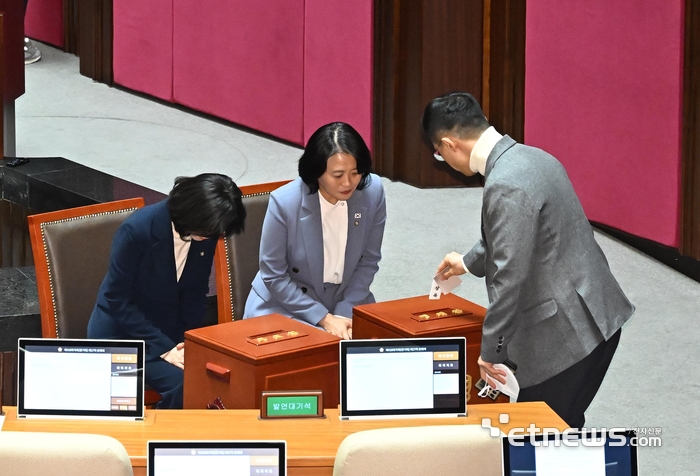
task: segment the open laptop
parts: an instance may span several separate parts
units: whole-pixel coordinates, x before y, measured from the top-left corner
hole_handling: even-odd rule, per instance
[[[340,342],[340,392],[341,396],[340,419],[368,418],[466,416],[466,339],[462,337],[445,337],[447,338],[348,340]]]
[[[527,435],[512,437],[502,437],[503,463],[503,476],[638,476],[636,437],[635,432],[618,429],[606,431],[598,430],[582,433],[548,433],[544,435]]]
[[[17,409],[18,417],[65,418],[107,418],[142,419],[144,415],[143,395],[144,391],[144,341],[69,339],[32,339],[20,338],[18,342],[18,390]]]
[[[147,472],[148,476],[175,476],[208,475],[251,476],[285,476],[287,468],[286,462],[287,454],[285,441],[148,441]]]

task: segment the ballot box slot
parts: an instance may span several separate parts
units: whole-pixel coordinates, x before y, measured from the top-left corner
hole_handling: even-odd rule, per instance
[[[459,308],[451,308],[447,307],[445,308],[435,309],[431,310],[416,312],[411,315],[411,319],[412,319],[418,322],[429,322],[437,320],[471,315],[473,313]]]
[[[247,342],[256,346],[266,345],[289,340],[308,336],[309,335],[295,330],[276,330],[246,337]]]

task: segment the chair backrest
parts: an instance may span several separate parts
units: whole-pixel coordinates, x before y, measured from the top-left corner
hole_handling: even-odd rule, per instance
[[[125,448],[118,440],[108,436],[92,434],[53,433],[31,432],[10,432],[2,431],[0,435],[0,473],[4,476],[72,476],[82,474],[108,476],[134,476],[129,457]]]
[[[28,216],[28,221],[36,274],[41,316],[43,337],[82,338],[87,337],[87,324],[95,304],[99,288],[108,270],[113,235],[125,219],[145,203],[141,197]]]
[[[448,425],[438,426],[381,429],[361,431],[346,437],[339,447],[334,464],[333,476],[402,476],[412,474],[500,476],[502,470],[501,439],[491,437],[490,432],[479,425]]]
[[[251,284],[259,269],[259,253],[262,227],[266,212],[270,193],[290,181],[275,182],[241,187],[243,195],[243,201],[247,214],[244,233],[220,239],[217,245],[215,260],[217,289],[218,322],[223,323],[242,319],[246,300],[251,288]]]

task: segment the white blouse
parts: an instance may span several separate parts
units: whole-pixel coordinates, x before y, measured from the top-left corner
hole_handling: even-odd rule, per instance
[[[171,221],[173,234],[174,250],[174,257],[176,266],[177,278],[178,283],[181,276],[185,266],[191,243],[191,241],[186,241],[182,240],[179,233],[175,230],[174,225]]]
[[[341,284],[344,270],[348,230],[348,218],[347,203],[340,200],[334,205],[329,202],[318,192],[320,203],[323,236],[324,258],[324,268],[323,277],[325,283]]]

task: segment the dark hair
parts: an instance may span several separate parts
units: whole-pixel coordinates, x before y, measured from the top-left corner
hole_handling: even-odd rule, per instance
[[[424,142],[432,150],[441,137],[438,136],[446,132],[451,132],[464,139],[475,139],[490,126],[477,100],[471,94],[464,92],[453,92],[433,99],[425,108],[421,121]]]
[[[183,238],[190,235],[215,238],[237,234],[243,231],[246,211],[242,202],[242,192],[231,178],[225,175],[212,173],[198,175],[194,177],[179,177],[175,179],[174,186],[170,193],[167,205],[169,213],[175,229]]]
[[[346,153],[353,156],[356,160],[357,170],[362,176],[357,189],[362,190],[370,183],[371,161],[370,151],[359,133],[351,125],[341,122],[335,122],[323,126],[316,130],[309,139],[306,147],[299,161],[298,167],[299,175],[310,190],[310,194],[316,193],[319,187],[318,180],[327,170],[327,160],[332,156],[338,153]]]

